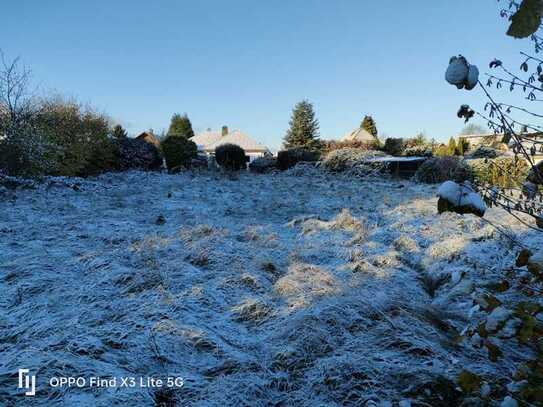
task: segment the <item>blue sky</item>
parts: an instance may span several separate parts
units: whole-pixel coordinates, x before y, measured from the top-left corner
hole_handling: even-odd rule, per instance
[[[485,72],[491,59],[498,57],[516,68],[520,63],[519,50],[532,51],[529,42],[505,37],[506,22],[498,16],[500,4],[493,0],[415,0],[410,2],[395,0],[285,0],[253,1],[111,0],[5,1],[2,7],[3,20],[0,26],[0,47],[8,57],[20,56],[25,64],[32,69],[35,81],[43,91],[55,91],[91,104],[125,126],[133,135],[149,128],[159,131],[167,127],[173,112],[187,112],[196,131],[223,125],[241,129],[273,148],[278,147],[287,127],[292,106],[305,97],[314,104],[321,126],[321,138],[337,138],[358,125],[364,114],[373,114],[381,133],[391,137],[410,137],[423,130],[431,137],[443,140],[459,132],[464,125],[455,115],[459,105],[465,103],[478,107],[484,104],[482,91],[458,91],[443,80],[450,56],[461,53]]]

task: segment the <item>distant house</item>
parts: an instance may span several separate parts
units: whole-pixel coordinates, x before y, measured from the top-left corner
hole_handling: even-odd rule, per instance
[[[531,133],[522,133],[523,139],[522,144],[528,152],[535,146],[536,152],[534,159],[536,163],[543,161],[543,133],[537,132]],[[503,138],[503,134],[496,134],[492,133],[490,134],[464,135],[460,135],[459,137],[469,142],[470,147],[471,149],[476,148],[479,146],[492,146],[493,144],[500,143]]]
[[[351,142],[372,143],[380,141],[375,137],[366,130],[360,127],[345,134],[341,139],[341,141],[346,142]]]
[[[152,133],[152,132],[148,131],[142,133],[136,137],[136,139],[144,141],[155,146],[159,149],[160,143],[160,142],[156,136]]]
[[[190,139],[197,145],[199,151],[212,156],[215,152],[216,147],[225,144],[235,144],[242,148],[251,161],[257,158],[262,157],[270,153],[269,149],[265,146],[257,142],[249,136],[239,130],[228,131],[228,128],[224,127],[221,131],[214,131],[210,129],[198,134]]]

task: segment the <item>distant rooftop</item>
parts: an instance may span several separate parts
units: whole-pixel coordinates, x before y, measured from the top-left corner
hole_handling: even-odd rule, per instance
[[[197,145],[199,149],[209,152],[214,151],[217,146],[225,144],[236,144],[242,148],[247,152],[264,153],[270,151],[267,147],[259,143],[244,133],[237,129],[230,132],[223,136],[222,135],[222,131],[213,131],[209,129],[191,138]]]
[[[378,141],[378,139],[371,134],[366,130],[360,127],[359,127],[345,134],[341,139],[341,141],[350,141],[369,142],[367,143]]]
[[[199,149],[203,149],[221,139],[222,136],[221,131],[212,131],[211,129],[207,129],[207,130],[196,135],[190,139],[197,145]]]

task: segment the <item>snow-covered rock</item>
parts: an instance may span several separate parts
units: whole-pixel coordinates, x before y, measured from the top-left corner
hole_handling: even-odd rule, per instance
[[[438,203],[438,209],[439,213],[450,211],[456,212],[461,214],[472,213],[478,216],[482,217],[486,210],[486,206],[479,194],[475,192],[471,186],[467,182],[463,184],[458,184],[452,181],[445,181],[440,187],[438,191],[439,200]]]

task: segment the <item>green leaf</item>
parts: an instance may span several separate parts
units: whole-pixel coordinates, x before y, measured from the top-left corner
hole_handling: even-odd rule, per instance
[[[525,38],[535,33],[541,24],[541,20],[543,9],[543,0],[523,0],[521,5],[517,12],[511,17],[511,24],[507,32],[507,35],[517,38]]]

